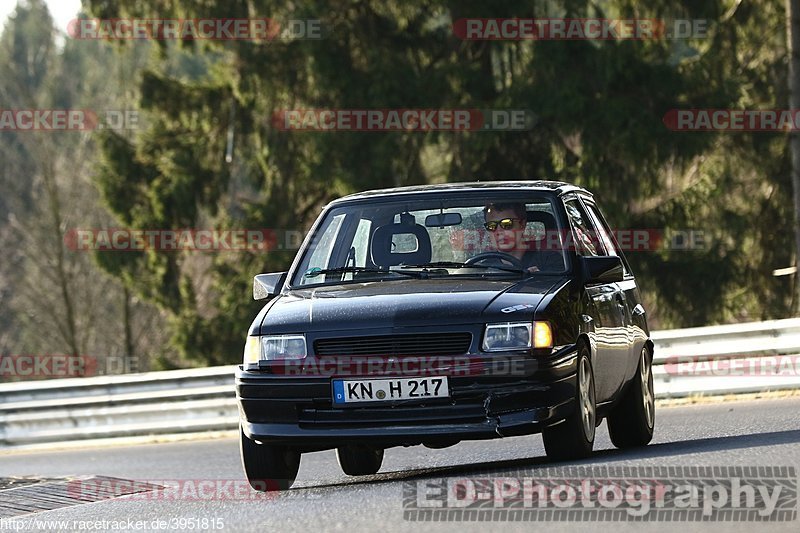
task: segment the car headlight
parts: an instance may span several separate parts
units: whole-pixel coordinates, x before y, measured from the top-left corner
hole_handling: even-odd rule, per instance
[[[257,366],[261,356],[260,345],[261,336],[248,336],[244,350],[243,363],[245,367],[252,366]]]
[[[533,348],[552,348],[552,331],[548,322],[519,322],[513,323],[487,324],[485,331],[482,349],[487,352],[528,349]]]
[[[306,341],[304,335],[284,335],[268,336],[248,336],[244,351],[243,362],[245,366],[257,366],[260,361],[293,360],[304,359],[307,355]]]

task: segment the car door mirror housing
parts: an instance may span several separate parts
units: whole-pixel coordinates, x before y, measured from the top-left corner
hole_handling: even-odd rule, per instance
[[[584,282],[584,284],[603,283],[610,283],[622,281],[624,278],[624,272],[622,260],[616,256],[597,256],[593,257],[581,257],[580,261]]]
[[[277,273],[268,273],[256,275],[253,281],[253,296],[254,300],[262,300],[272,298],[280,293],[286,281],[287,272],[279,272]]]

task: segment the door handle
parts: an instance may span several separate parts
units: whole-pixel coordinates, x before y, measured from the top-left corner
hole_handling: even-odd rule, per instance
[[[637,304],[634,308],[632,312],[634,316],[641,316],[645,314],[645,310],[643,306],[641,304]]]

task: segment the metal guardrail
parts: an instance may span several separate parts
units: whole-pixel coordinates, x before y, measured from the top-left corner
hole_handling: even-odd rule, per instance
[[[138,374],[9,383],[0,386],[0,448],[90,439],[235,429],[239,422],[233,382],[234,365],[219,367]],[[764,322],[652,332],[655,345],[654,370],[655,389],[657,398],[677,398],[698,395],[718,395],[800,388],[800,325],[800,318]]]
[[[655,345],[653,374],[656,398],[677,398],[698,395],[716,395],[750,393],[800,388],[800,318],[749,323],[651,332]]]
[[[236,366],[219,367],[125,375],[19,382],[0,385],[0,447],[91,439],[234,429],[238,424],[238,414],[233,383],[233,374]]]

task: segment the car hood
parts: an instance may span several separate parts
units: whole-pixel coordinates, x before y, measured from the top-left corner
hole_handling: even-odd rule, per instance
[[[564,283],[567,278],[543,275],[521,280],[455,279],[403,280],[338,285],[288,291],[268,304],[261,316],[260,333],[265,334],[339,330],[396,328],[454,324],[466,324],[490,321],[528,320],[551,289]]]

